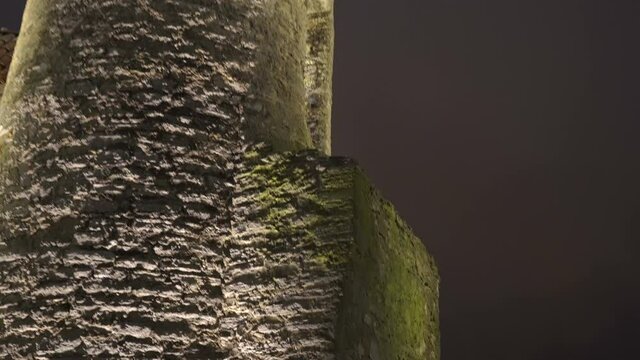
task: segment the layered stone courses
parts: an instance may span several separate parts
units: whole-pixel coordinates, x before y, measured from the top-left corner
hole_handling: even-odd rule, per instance
[[[324,156],[328,151],[328,118],[330,106],[331,13],[309,4],[331,4],[321,0],[180,0],[147,1],[30,0],[28,5],[0,110],[0,360],[30,356],[37,359],[98,357],[245,359],[435,359],[439,356],[437,329],[437,271],[423,247],[349,160]],[[318,95],[324,111],[309,110],[309,98]]]
[[[315,152],[282,155],[251,149],[237,166],[232,199],[227,208],[231,211],[230,232],[205,246],[198,246],[199,238],[189,239],[180,245],[169,231],[158,233],[148,254],[72,244],[58,253],[43,250],[50,240],[40,244],[40,249],[25,253],[5,252],[0,261],[3,278],[3,319],[0,354],[7,358],[36,354],[42,357],[136,357],[248,359],[438,359],[437,302],[438,278],[434,263],[387,202],[382,200],[352,161],[340,158],[326,158]],[[173,251],[163,251],[164,243],[174,247]]]
[[[349,248],[353,241],[353,203],[348,195],[353,184],[352,165],[347,160],[326,158],[316,152],[282,155],[257,152],[252,154],[239,167],[233,203],[232,235],[226,244],[227,254],[224,280],[226,317],[221,320],[221,327],[227,334],[237,334],[227,341],[243,358],[260,359],[325,359],[334,357],[337,311],[342,293],[342,284]]]

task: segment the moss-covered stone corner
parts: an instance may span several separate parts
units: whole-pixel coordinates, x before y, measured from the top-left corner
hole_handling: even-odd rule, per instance
[[[314,150],[310,150],[293,153],[272,153],[267,149],[246,152],[243,162],[239,166],[239,174],[235,177],[236,191],[234,206],[252,214],[251,219],[239,218],[237,222],[242,227],[255,218],[259,218],[260,226],[272,245],[276,239],[286,241],[306,255],[304,261],[311,265],[345,264],[348,259],[349,243],[340,237],[351,233],[351,220],[353,209],[351,198],[353,178],[352,162],[346,159],[325,157]]]
[[[439,317],[438,299],[439,295],[439,278],[435,261],[427,252],[423,244],[411,231],[407,224],[401,219],[392,205],[383,199],[360,169],[355,169],[354,180],[354,203],[355,242],[350,264],[345,281],[345,293],[341,307],[337,332],[338,358],[351,359],[370,359],[435,360],[440,358]]]
[[[333,350],[339,359],[422,360],[436,360],[440,358],[439,341],[438,298],[439,278],[434,260],[427,252],[423,244],[400,218],[391,204],[385,201],[354,162],[345,158],[326,157],[314,150],[296,153],[264,155],[249,152],[236,179],[238,194],[235,201],[238,227],[253,229],[250,236],[236,230],[234,241],[241,245],[261,232],[265,241],[259,244],[261,256],[281,265],[296,264],[296,279],[307,278],[317,282],[309,288],[323,284],[323,291],[313,295],[313,313],[329,314]],[[333,300],[327,300],[329,293],[337,294]]]

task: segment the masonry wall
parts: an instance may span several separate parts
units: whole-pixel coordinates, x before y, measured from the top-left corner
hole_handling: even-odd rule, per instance
[[[144,1],[29,0],[0,109],[0,358],[142,357],[236,359],[438,359],[437,272],[424,247],[350,160],[325,156],[329,151],[330,76],[332,45],[332,3],[322,0]]]

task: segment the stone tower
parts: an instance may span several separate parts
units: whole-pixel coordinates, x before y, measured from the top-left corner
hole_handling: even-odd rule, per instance
[[[433,260],[388,202],[384,201],[355,164],[348,159],[329,157],[333,36],[333,5],[331,0],[29,0],[0,106],[0,359],[95,358],[294,359],[439,359],[438,304],[438,274]],[[2,34],[0,48],[12,52],[11,36]]]

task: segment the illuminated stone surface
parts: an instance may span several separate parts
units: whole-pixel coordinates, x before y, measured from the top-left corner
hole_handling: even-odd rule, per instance
[[[30,0],[28,4],[0,111],[0,358],[108,357],[259,359],[439,359],[437,267],[420,242],[350,160],[325,156],[330,152],[331,61],[333,49],[332,3],[324,0],[144,1]]]

